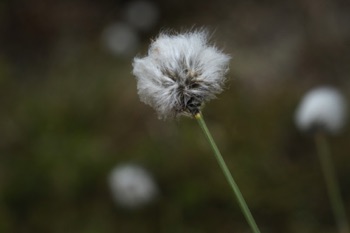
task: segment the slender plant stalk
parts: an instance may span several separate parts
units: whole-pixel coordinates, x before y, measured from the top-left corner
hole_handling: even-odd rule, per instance
[[[322,171],[324,176],[327,189],[333,211],[337,224],[338,229],[340,233],[349,233],[349,227],[344,206],[336,176],[333,163],[331,157],[330,149],[324,133],[319,132],[315,134],[315,141],[319,158],[320,160]]]
[[[235,195],[239,205],[247,221],[251,228],[254,233],[260,233],[260,231],[247,205],[240,191],[229,170],[217,146],[208,129],[201,113],[202,112],[200,112],[195,115],[194,116],[196,120],[197,120],[207,139],[213,150],[215,156],[225,176],[233,191]]]

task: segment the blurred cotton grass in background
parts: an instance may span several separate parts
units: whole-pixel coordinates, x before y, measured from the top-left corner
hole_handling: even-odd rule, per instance
[[[159,9],[157,5],[153,2],[143,0],[140,0],[136,1],[132,1],[128,3],[125,9],[124,14],[124,18],[126,22],[127,22],[135,28],[141,31],[148,31],[152,29],[157,23],[159,18]]]
[[[195,30],[182,33],[168,32],[163,32],[156,38],[152,42],[148,51],[148,55],[142,58],[136,57],[133,63],[133,74],[136,76],[138,93],[141,100],[155,109],[160,119],[172,119],[183,115],[195,118],[198,122],[205,135],[224,174],[236,197],[240,207],[246,219],[254,233],[259,233],[260,231],[244,199],[227,166],[208,129],[203,118],[201,111],[204,103],[216,97],[216,95],[222,92],[226,80],[225,76],[229,68],[230,57],[209,43],[208,32],[203,30]]]
[[[302,100],[296,112],[295,118],[295,122],[298,128],[302,131],[311,132],[313,135],[317,149],[317,153],[320,160],[321,166],[334,215],[336,219],[338,229],[340,233],[349,233],[349,226],[345,209],[335,171],[327,138],[328,135],[334,135],[340,132],[345,124],[346,116],[346,103],[341,93],[335,88],[327,86],[323,86],[314,89],[307,93]]]
[[[128,209],[133,209],[140,208],[144,206],[153,202],[159,193],[159,188],[151,174],[144,168],[138,165],[130,163],[127,163],[116,166],[109,174],[108,181],[112,196],[117,205],[121,206]]]
[[[139,47],[140,42],[139,37],[136,30],[128,24],[123,22],[116,22],[107,26],[102,33],[102,37],[101,39],[104,47],[112,54],[118,57],[130,57],[134,55]]]
[[[140,34],[147,32],[153,29],[158,22],[159,17],[160,13],[158,6],[154,3],[149,1],[141,0],[128,2],[122,11],[122,18],[114,22],[109,23],[102,31],[101,40],[103,47],[113,55],[117,57],[125,58],[129,58],[135,55],[137,50],[140,46]]]

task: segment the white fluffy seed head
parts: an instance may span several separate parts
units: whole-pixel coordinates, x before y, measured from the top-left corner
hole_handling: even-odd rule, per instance
[[[126,164],[115,167],[112,171],[109,176],[109,185],[114,199],[116,203],[124,207],[129,208],[136,208],[141,207],[149,203],[154,200],[158,193],[158,188],[154,180],[150,174],[146,170],[139,166],[132,164]]]
[[[209,44],[208,37],[208,33],[203,30],[199,31],[189,32],[178,34],[161,33],[151,44],[147,56],[142,58],[136,57],[133,63],[133,73],[136,77],[138,91],[141,101],[151,106],[157,111],[159,118],[165,119],[174,117],[180,115],[193,115],[198,113],[203,103],[212,99],[223,90],[224,80],[229,67],[230,56],[223,53],[214,46]]]
[[[296,112],[295,119],[296,124],[299,129],[304,131],[315,130],[322,130],[332,134],[339,132],[345,124],[346,114],[346,103],[343,97],[340,92],[336,89],[331,87],[326,86],[324,87],[316,88],[307,93],[301,102]]]

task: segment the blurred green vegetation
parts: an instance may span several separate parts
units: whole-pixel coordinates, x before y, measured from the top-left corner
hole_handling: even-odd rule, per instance
[[[131,74],[132,56],[114,56],[102,47],[100,37],[103,27],[110,22],[122,20],[121,13],[128,1],[68,1],[56,2],[32,0],[28,1],[3,1],[0,5],[0,103],[0,232],[175,232],[249,232],[248,227],[215,160],[196,122],[188,118],[171,121],[158,120],[154,110],[139,101],[135,81]],[[262,232],[315,232],[320,233],[335,232],[335,226],[312,138],[297,131],[294,126],[294,110],[305,91],[319,84],[332,84],[341,88],[348,97],[349,84],[350,32],[348,25],[349,4],[342,1],[293,1],[279,2],[229,1],[221,0],[214,3],[198,1],[156,1],[162,17],[152,31],[139,33],[141,45],[138,49],[140,55],[146,53],[149,39],[165,28],[188,28],[194,26],[205,26],[214,31],[213,38],[217,45],[233,55],[227,90],[204,108],[204,116]],[[145,208],[132,211],[116,206],[112,199],[106,178],[113,167],[123,162],[136,162],[146,167],[154,176],[161,189],[160,198]],[[340,136],[329,138],[347,211],[350,215],[350,166],[349,147],[350,133],[347,127]]]

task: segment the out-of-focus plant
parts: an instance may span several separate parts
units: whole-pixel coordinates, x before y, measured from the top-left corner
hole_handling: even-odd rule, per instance
[[[340,233],[349,233],[349,225],[347,220],[346,213],[335,171],[331,156],[327,135],[337,133],[341,130],[345,123],[346,113],[346,106],[344,98],[337,89],[330,87],[321,87],[312,90],[306,94],[297,110],[295,120],[298,128],[303,131],[308,131],[312,133],[314,138],[323,173],[331,204],[337,223],[338,228]]]

